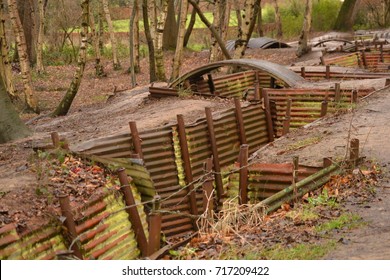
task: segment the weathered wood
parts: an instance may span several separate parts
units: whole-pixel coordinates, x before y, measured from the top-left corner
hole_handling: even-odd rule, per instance
[[[133,146],[136,154],[138,154],[141,159],[143,159],[144,158],[142,150],[141,140],[139,135],[136,123],[137,122],[131,121],[129,124]]]
[[[249,146],[246,144],[242,145],[240,146],[239,160],[239,204],[247,204],[248,202],[248,154]]]

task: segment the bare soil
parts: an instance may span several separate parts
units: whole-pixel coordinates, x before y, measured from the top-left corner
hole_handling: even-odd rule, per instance
[[[208,99],[198,97],[182,98],[152,99],[148,97],[148,84],[147,62],[144,58],[141,65],[142,73],[137,76],[139,86],[131,90],[129,75],[124,71],[113,71],[110,61],[104,62],[108,76],[100,79],[95,78],[92,62],[88,64],[80,90],[68,115],[53,119],[48,117],[40,119],[29,124],[34,133],[31,137],[0,146],[0,227],[9,223],[18,223],[21,232],[45,221],[50,214],[50,209],[46,208],[47,199],[37,194],[39,183],[37,171],[36,155],[32,148],[40,143],[50,141],[49,132],[56,131],[69,140],[72,147],[76,147],[78,143],[95,138],[128,131],[128,121],[136,121],[140,130],[148,129],[175,121],[177,114],[183,114],[188,123],[204,116],[204,107],[211,107],[215,110],[221,110],[233,106],[230,100]],[[368,226],[344,234],[344,239],[351,241],[344,245],[340,245],[336,251],[325,257],[331,259],[357,258],[370,259],[389,258],[390,230],[388,189],[390,177],[386,171],[390,163],[390,143],[387,137],[390,133],[388,123],[390,119],[390,91],[385,89],[362,102],[355,111],[323,119],[305,128],[294,131],[258,152],[255,160],[281,162],[290,161],[293,155],[299,155],[301,163],[320,165],[323,157],[343,158],[349,138],[358,137],[361,142],[361,153],[369,159],[375,159],[382,168],[384,174],[381,187],[377,189],[377,199],[367,204],[349,204],[350,212],[357,212],[368,222]],[[36,78],[34,82],[44,113],[52,111],[63,95],[73,75],[74,66],[48,67],[48,74]],[[246,57],[253,58],[266,59],[280,64],[289,65],[297,62],[293,48],[279,50],[249,50]],[[194,53],[186,52],[182,73],[207,63],[208,52]],[[296,150],[285,151],[289,145],[313,137],[321,139],[318,143]],[[27,120],[35,116],[26,114],[22,117]],[[169,66],[171,60],[171,53],[166,59]],[[123,69],[127,69],[128,65],[122,63]],[[168,66],[167,73],[171,73]]]

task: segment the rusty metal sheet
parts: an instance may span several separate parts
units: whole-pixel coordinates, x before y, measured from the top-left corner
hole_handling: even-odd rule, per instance
[[[174,88],[178,86],[187,80],[191,78],[203,76],[205,74],[225,66],[235,66],[257,70],[267,73],[270,76],[274,78],[283,82],[286,87],[295,87],[306,82],[304,79],[295,73],[284,66],[267,61],[262,60],[250,59],[233,59],[231,60],[226,60],[213,63],[200,67],[188,72],[172,82],[169,86],[170,88]]]
[[[80,217],[76,219],[76,227],[79,237],[84,258],[89,259],[136,259],[140,254],[135,237],[134,233],[132,229],[122,196],[118,196],[113,192],[107,192],[107,193],[91,201],[77,211]],[[137,208],[140,215],[144,231],[148,234],[148,229],[146,215],[142,204],[137,204]],[[132,189],[136,203],[141,203],[141,196],[133,185]]]

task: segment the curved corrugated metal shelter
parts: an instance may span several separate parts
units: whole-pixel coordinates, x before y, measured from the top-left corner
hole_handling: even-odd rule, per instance
[[[322,45],[329,42],[339,42],[344,44],[345,45],[349,44],[350,45],[354,45],[354,43],[352,41],[344,39],[338,38],[328,38],[330,39],[325,39],[318,42],[313,45],[313,47],[321,46]]]
[[[301,76],[281,65],[267,61],[263,60],[249,59],[233,59],[231,60],[226,60],[208,64],[190,71],[180,77],[172,82],[168,87],[172,88],[176,87],[184,82],[184,81],[198,77],[211,72],[225,66],[236,66],[241,67],[246,69],[257,70],[267,73],[270,76],[274,78],[283,82],[285,87],[295,87],[302,84],[306,82]]]
[[[247,48],[253,49],[257,49],[259,48],[263,49],[274,48],[287,48],[292,47],[287,44],[282,42],[280,42],[272,38],[266,37],[260,37],[256,38],[251,38],[248,42]],[[235,40],[230,40],[226,43],[226,47],[228,51],[233,51],[235,48]]]

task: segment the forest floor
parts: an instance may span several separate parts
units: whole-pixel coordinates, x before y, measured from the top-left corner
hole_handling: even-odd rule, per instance
[[[212,107],[215,111],[235,106],[232,102],[227,100],[198,97],[155,99],[148,97],[148,81],[147,60],[143,58],[141,66],[142,73],[137,76],[139,86],[130,90],[130,77],[125,70],[113,71],[110,61],[103,61],[109,76],[99,79],[95,78],[92,62],[87,65],[86,72],[79,92],[68,115],[63,117],[53,118],[46,117],[33,122],[29,126],[34,133],[31,137],[11,143],[0,145],[0,226],[11,223],[17,224],[19,233],[35,227],[52,215],[53,208],[48,207],[47,190],[41,186],[49,180],[52,185],[66,181],[75,197],[82,197],[77,201],[81,203],[102,184],[96,182],[106,176],[98,167],[85,165],[76,158],[68,157],[60,161],[71,169],[76,168],[86,171],[93,170],[92,175],[84,175],[82,187],[74,183],[81,178],[58,178],[58,158],[46,164],[43,160],[46,155],[37,156],[33,148],[43,142],[50,142],[50,133],[56,131],[70,142],[71,147],[88,140],[128,130],[128,121],[136,121],[140,130],[148,129],[175,121],[177,114],[184,114],[186,121],[190,122],[204,116],[204,107]],[[348,138],[357,137],[361,142],[361,153],[383,172],[379,175],[375,175],[379,181],[375,186],[376,196],[368,195],[363,202],[345,201],[343,211],[347,213],[354,213],[363,219],[365,225],[350,229],[332,231],[331,239],[336,241],[337,245],[324,257],[327,259],[388,259],[390,250],[389,189],[390,176],[387,169],[390,165],[390,128],[388,124],[390,117],[390,89],[379,92],[363,101],[354,111],[326,118],[307,127],[294,131],[257,153],[256,159],[271,162],[291,161],[292,155],[299,154],[301,163],[306,164],[316,163],[324,157],[343,158]],[[47,74],[34,77],[34,85],[44,114],[53,110],[65,92],[73,75],[74,66],[47,67]],[[277,50],[250,50],[245,57],[264,59],[284,65],[298,63],[293,49],[281,49]],[[182,73],[207,63],[208,52],[186,52],[182,69]],[[293,219],[285,219],[286,213],[278,213],[270,219],[272,224],[281,231],[289,224],[294,223]],[[281,243],[291,247],[291,238],[303,232],[310,236],[307,230],[294,232],[289,231],[281,237],[287,239],[284,243],[279,240],[270,243],[275,244]],[[307,144],[300,148],[286,151],[287,147],[311,138],[320,139],[312,144]],[[314,239],[308,239],[309,244],[319,242],[323,238],[316,235]],[[319,216],[338,215],[334,209]],[[22,118],[26,121],[35,116],[30,114],[23,114]],[[170,64],[172,53],[166,57],[167,65]],[[297,245],[306,240],[297,238]],[[123,69],[127,69],[128,65],[122,63]],[[45,169],[52,171],[43,175]]]

